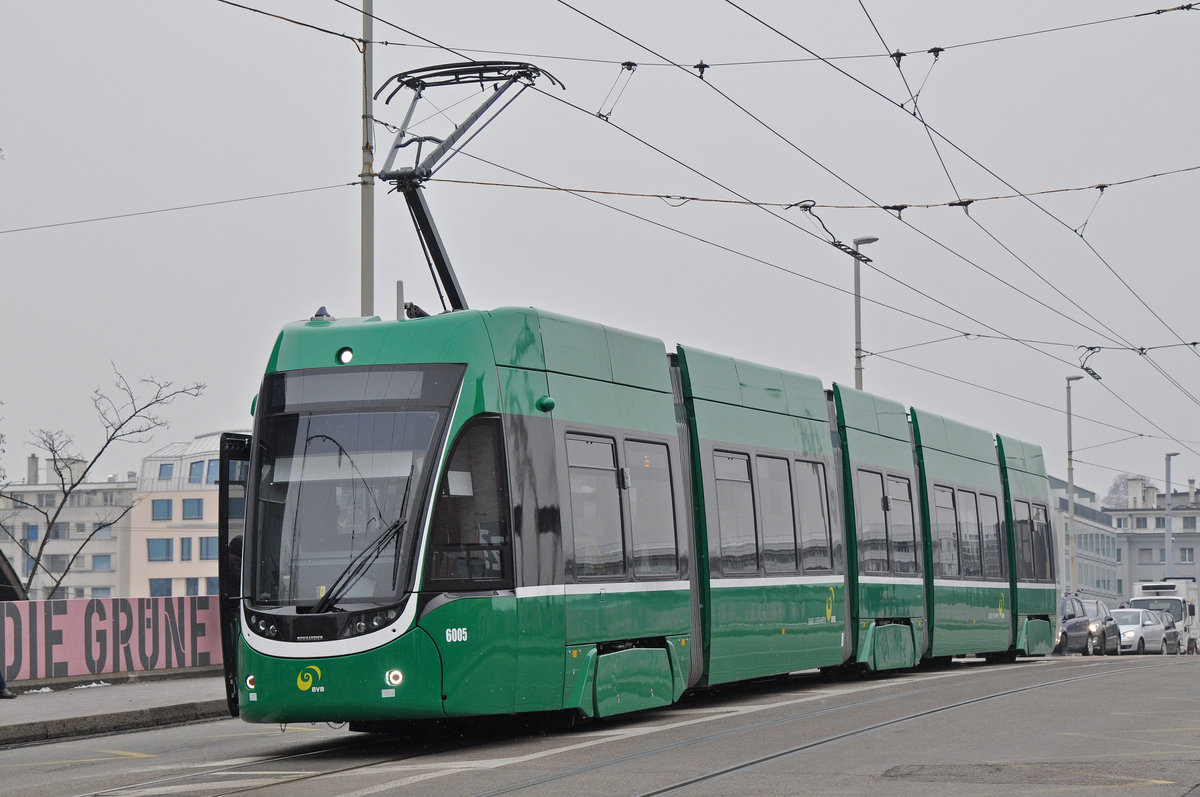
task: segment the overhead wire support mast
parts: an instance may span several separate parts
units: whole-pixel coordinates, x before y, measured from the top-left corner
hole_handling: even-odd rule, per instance
[[[544,76],[557,86],[563,85],[550,74],[528,63],[503,61],[481,61],[430,66],[393,75],[374,94],[376,100],[395,82],[395,86],[383,101],[386,105],[403,89],[412,89],[414,95],[379,176],[381,180],[394,183],[407,202],[421,243],[452,311],[468,309],[466,300],[421,189],[422,185],[457,151],[455,147],[469,129],[485,115],[512,86],[519,86],[518,92],[475,131],[475,136],[538,77]],[[427,89],[444,86],[476,84],[493,86],[492,94],[444,139],[411,135],[408,131],[415,109]],[[395,160],[401,149],[416,144],[414,166],[394,168]],[[433,150],[422,158],[422,148],[425,143],[437,144]]]

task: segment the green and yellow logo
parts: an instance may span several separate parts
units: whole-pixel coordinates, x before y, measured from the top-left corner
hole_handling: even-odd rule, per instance
[[[825,605],[825,616],[827,622],[832,622],[833,610],[836,593],[833,587],[829,587],[829,595],[826,600]]]
[[[324,688],[316,685],[320,682],[322,675],[321,671],[316,665],[309,665],[300,672],[297,679],[297,686],[299,690],[317,692],[324,691]]]
[[[999,595],[999,606],[998,604],[1000,618],[1003,619],[1004,618],[1005,596],[1003,592]]]

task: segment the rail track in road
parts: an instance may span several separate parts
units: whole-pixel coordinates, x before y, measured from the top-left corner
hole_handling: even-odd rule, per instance
[[[183,773],[144,779],[89,794],[111,797],[136,797],[166,793],[216,795],[259,793],[307,793],[308,789],[361,797],[456,775],[488,774],[492,787],[477,788],[464,781],[453,785],[454,792],[491,796],[549,788],[578,778],[606,776],[618,770],[665,760],[709,745],[728,746],[760,734],[773,738],[820,729],[812,721],[826,718],[837,728],[768,750],[698,768],[649,788],[643,782],[629,792],[647,795],[670,794],[743,773],[787,757],[943,713],[1038,690],[1140,670],[1171,666],[1176,660],[1097,660],[1072,657],[1013,665],[957,664],[945,669],[853,682],[824,682],[808,676],[702,693],[672,708],[589,724],[569,732],[557,732],[544,722],[491,723],[467,722],[419,726],[413,733],[349,737],[342,743],[318,745],[289,754],[244,759]],[[487,759],[494,742],[539,749]],[[922,708],[880,717],[881,708],[910,700],[922,701]],[[550,772],[522,779],[516,767],[535,762]],[[604,745],[634,740],[636,749],[603,755]],[[512,767],[518,778],[498,785],[494,774]],[[965,683],[962,676],[970,676],[975,694],[964,697],[957,687]],[[1019,670],[1024,682],[995,689],[996,681],[1010,681]],[[854,711],[867,711],[868,717],[854,718]],[[705,730],[717,721],[724,726],[717,730]],[[593,760],[575,763],[590,754]]]

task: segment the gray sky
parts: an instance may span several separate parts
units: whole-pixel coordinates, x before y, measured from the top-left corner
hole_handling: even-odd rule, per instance
[[[1194,222],[1199,175],[1196,41],[1200,10],[1117,19],[1170,6],[1151,2],[851,3],[593,2],[576,6],[613,30],[558,2],[413,3],[375,0],[375,85],[402,70],[462,59],[417,37],[476,58],[531,61],[566,84],[525,93],[428,184],[427,196],[471,307],[530,305],[852,385],[853,327],[851,259],[827,243],[875,234],[862,280],[866,389],[967,423],[1042,444],[1052,473],[1065,478],[1065,377],[1077,373],[1084,346],[1102,346],[1086,363],[1104,378],[1074,382],[1076,483],[1103,494],[1117,471],[1163,476],[1163,454],[1178,450],[1172,481],[1200,475],[1200,351],[1182,344],[1197,340]],[[136,469],[140,457],[172,441],[250,424],[249,407],[278,328],[325,305],[339,318],[359,314],[359,194],[354,182],[361,162],[361,58],[352,41],[212,0],[31,3],[0,0],[0,301],[4,361],[0,413],[9,478],[21,479],[32,428],[65,429],[86,452],[100,440],[89,393],[111,383],[112,363],[128,377],[207,382],[206,395],[167,408],[171,426],[149,445],[122,448],[101,463],[103,473]],[[428,311],[439,305],[401,197],[377,189],[376,314],[394,318],[394,282]],[[245,5],[358,37],[362,15],[332,0],[247,0]],[[444,116],[422,105],[419,132],[441,136],[475,106],[479,93],[430,93]],[[622,196],[592,196],[481,185],[539,181],[561,188],[778,203],[767,208]],[[78,221],[301,190],[305,193],[84,223]],[[399,124],[409,96],[374,107],[379,120]],[[379,126],[377,169],[393,136]],[[621,75],[630,77],[614,106],[610,90]],[[898,219],[879,205],[910,205]],[[781,205],[814,201],[814,213]],[[691,65],[712,64],[700,81]]]

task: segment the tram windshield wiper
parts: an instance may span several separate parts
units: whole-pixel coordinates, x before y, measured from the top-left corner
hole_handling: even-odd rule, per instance
[[[353,557],[333,582],[327,591],[310,610],[313,614],[326,612],[349,591],[377,560],[390,543],[398,538],[406,524],[406,518],[400,517],[381,532],[373,542]]]

